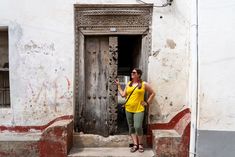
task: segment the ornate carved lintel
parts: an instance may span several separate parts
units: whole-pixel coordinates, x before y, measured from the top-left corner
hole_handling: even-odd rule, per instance
[[[78,6],[75,10],[76,29],[78,29],[85,34],[99,34],[97,33],[106,34],[125,34],[129,32],[133,34],[138,34],[136,33],[137,31],[139,35],[140,34],[144,32],[148,29],[151,24],[152,12],[152,8],[151,6],[139,7],[124,6],[124,7],[119,6],[117,7],[113,6],[103,7],[94,7],[96,6],[90,7],[89,6],[83,7],[85,6],[81,7]]]

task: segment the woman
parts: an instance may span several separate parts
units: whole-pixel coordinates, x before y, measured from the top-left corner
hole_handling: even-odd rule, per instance
[[[129,132],[133,141],[133,147],[129,150],[132,152],[136,152],[137,150],[140,152],[144,152],[143,143],[143,130],[142,125],[143,123],[145,106],[151,104],[153,99],[155,95],[155,93],[148,83],[141,80],[142,71],[140,69],[136,68],[134,68],[131,73],[131,81],[129,81],[124,90],[125,91],[122,90],[118,80],[114,81],[118,86],[118,92],[119,90],[121,96],[126,98],[125,108],[127,121],[129,129]],[[147,101],[144,101],[144,98],[145,92],[148,92],[148,96]]]

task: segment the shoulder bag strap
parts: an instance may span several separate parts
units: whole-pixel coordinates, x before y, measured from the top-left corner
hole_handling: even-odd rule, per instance
[[[137,85],[130,94],[127,99],[123,105],[123,108],[128,101],[130,97],[134,91],[137,87],[139,85]]]

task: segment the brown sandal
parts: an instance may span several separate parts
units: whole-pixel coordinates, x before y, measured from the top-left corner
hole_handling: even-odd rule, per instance
[[[134,144],[132,148],[131,147],[130,152],[134,153],[135,152],[138,150],[138,145],[136,144]]]
[[[138,151],[141,153],[145,152],[144,151],[143,144],[139,144]]]

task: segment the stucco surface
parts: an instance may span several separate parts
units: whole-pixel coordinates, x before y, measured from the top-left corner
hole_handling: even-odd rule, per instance
[[[208,130],[222,130],[235,131],[235,108],[234,104],[235,100],[235,88],[234,79],[235,73],[234,69],[235,63],[234,61],[235,57],[233,51],[235,48],[234,44],[235,40],[233,34],[235,33],[234,29],[235,25],[235,17],[234,12],[235,6],[235,2],[226,0],[227,1],[215,1],[210,0],[206,1],[199,1],[199,61],[199,82],[199,129]]]
[[[44,124],[58,116],[67,115],[71,115],[73,112],[73,83],[74,51],[73,4],[72,6],[73,1],[65,1],[59,0],[51,2],[39,1],[30,2],[32,1],[24,0],[20,2],[16,1],[1,1],[0,10],[0,25],[9,27],[9,51],[10,73],[11,103],[11,108],[7,109],[1,109],[0,125],[37,125]]]
[[[180,111],[185,108],[189,107],[189,80],[190,54],[189,50],[190,26],[190,1],[180,1],[174,1],[171,7],[160,8],[154,7],[153,17],[152,32],[152,53],[149,58],[149,68],[148,75],[150,84],[151,83],[157,94],[154,102],[151,108],[150,123],[163,122],[168,122],[173,117]]]

